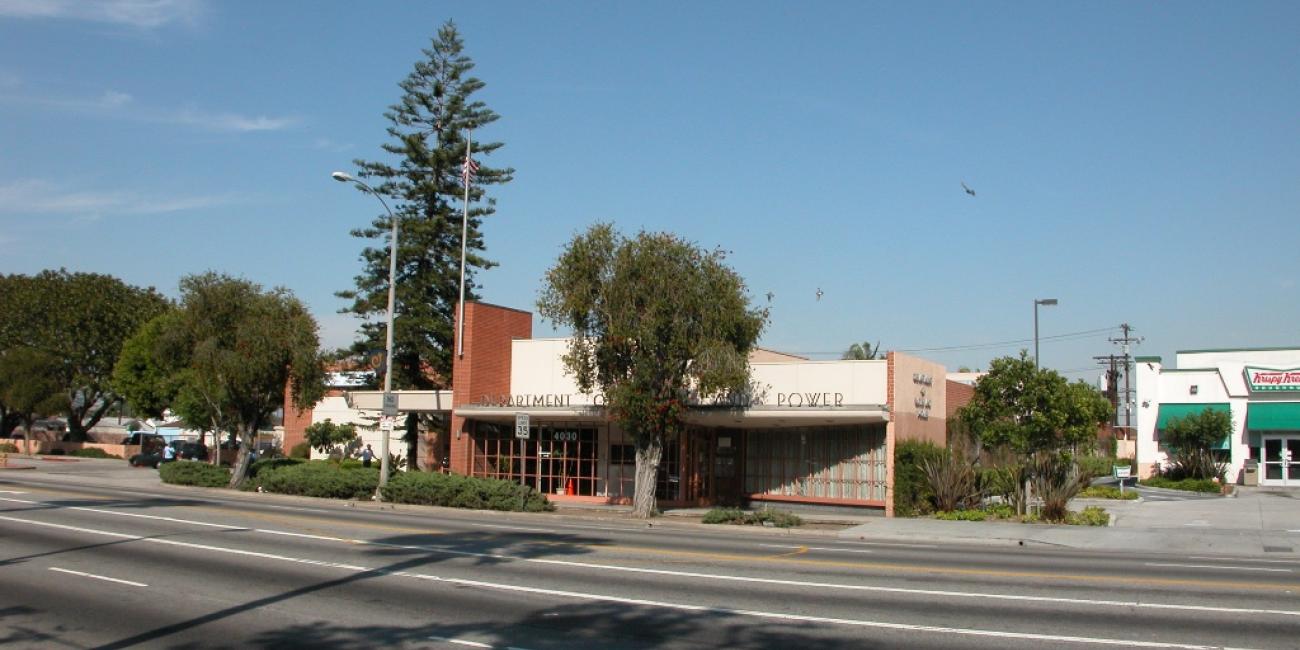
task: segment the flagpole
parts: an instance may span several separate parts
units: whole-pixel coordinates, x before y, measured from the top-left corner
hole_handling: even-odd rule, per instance
[[[472,130],[466,130],[466,154],[462,170],[462,177],[464,188],[464,203],[462,219],[459,302],[459,313],[457,321],[457,357],[463,357],[463,350],[465,311],[465,279],[468,208],[470,188],[470,175],[469,166],[472,153]]]

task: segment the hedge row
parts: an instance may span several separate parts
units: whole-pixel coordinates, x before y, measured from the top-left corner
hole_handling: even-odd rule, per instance
[[[1138,481],[1142,485],[1152,487],[1206,493],[1220,493],[1222,489],[1221,484],[1210,479],[1187,479],[1175,480],[1157,476]]]
[[[391,478],[383,490],[383,498],[389,502],[489,510],[534,512],[549,511],[554,509],[545,496],[532,488],[507,481],[449,474],[418,472],[402,472]]]
[[[931,499],[932,493],[921,466],[925,460],[937,460],[946,454],[947,450],[932,443],[913,440],[897,442],[895,447],[894,470],[894,491],[893,498],[895,515],[901,517],[910,517],[931,513],[934,509]]]
[[[372,496],[378,484],[379,473],[377,468],[361,469],[345,469],[328,462],[286,462],[276,459],[258,468],[255,475],[243,484],[244,489],[303,496],[339,499],[366,499]]]
[[[159,476],[164,483],[205,487],[225,487],[230,483],[231,475],[229,468],[215,466],[202,462],[178,461],[163,464],[159,466]]]

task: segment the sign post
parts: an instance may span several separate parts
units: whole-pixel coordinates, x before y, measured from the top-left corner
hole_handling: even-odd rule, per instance
[[[395,393],[389,392],[385,392],[383,395],[383,399],[382,414],[385,416],[394,417],[399,414],[398,407],[398,397]]]
[[[1114,465],[1113,468],[1114,474],[1119,482],[1121,497],[1124,492],[1124,480],[1131,477],[1131,465]]]

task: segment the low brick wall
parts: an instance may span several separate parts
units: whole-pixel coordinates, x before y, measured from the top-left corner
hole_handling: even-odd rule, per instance
[[[33,440],[31,444],[31,452],[44,455],[71,455],[76,450],[88,448],[97,448],[110,455],[117,456],[125,459],[140,452],[140,445],[129,445],[102,443],[84,442],[39,441]],[[24,441],[15,441],[21,451],[27,454]]]

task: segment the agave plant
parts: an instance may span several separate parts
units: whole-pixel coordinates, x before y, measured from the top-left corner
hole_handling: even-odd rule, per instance
[[[963,459],[950,452],[933,459],[926,459],[920,464],[935,500],[936,509],[940,511],[951,511],[974,505],[978,498],[974,471],[971,465]]]
[[[1089,482],[1089,478],[1068,454],[1044,452],[1036,455],[1030,461],[1029,470],[1031,475],[1030,480],[1034,493],[1042,502],[1041,518],[1046,521],[1053,522],[1065,521],[1068,515],[1068,502],[1077,496]]]

